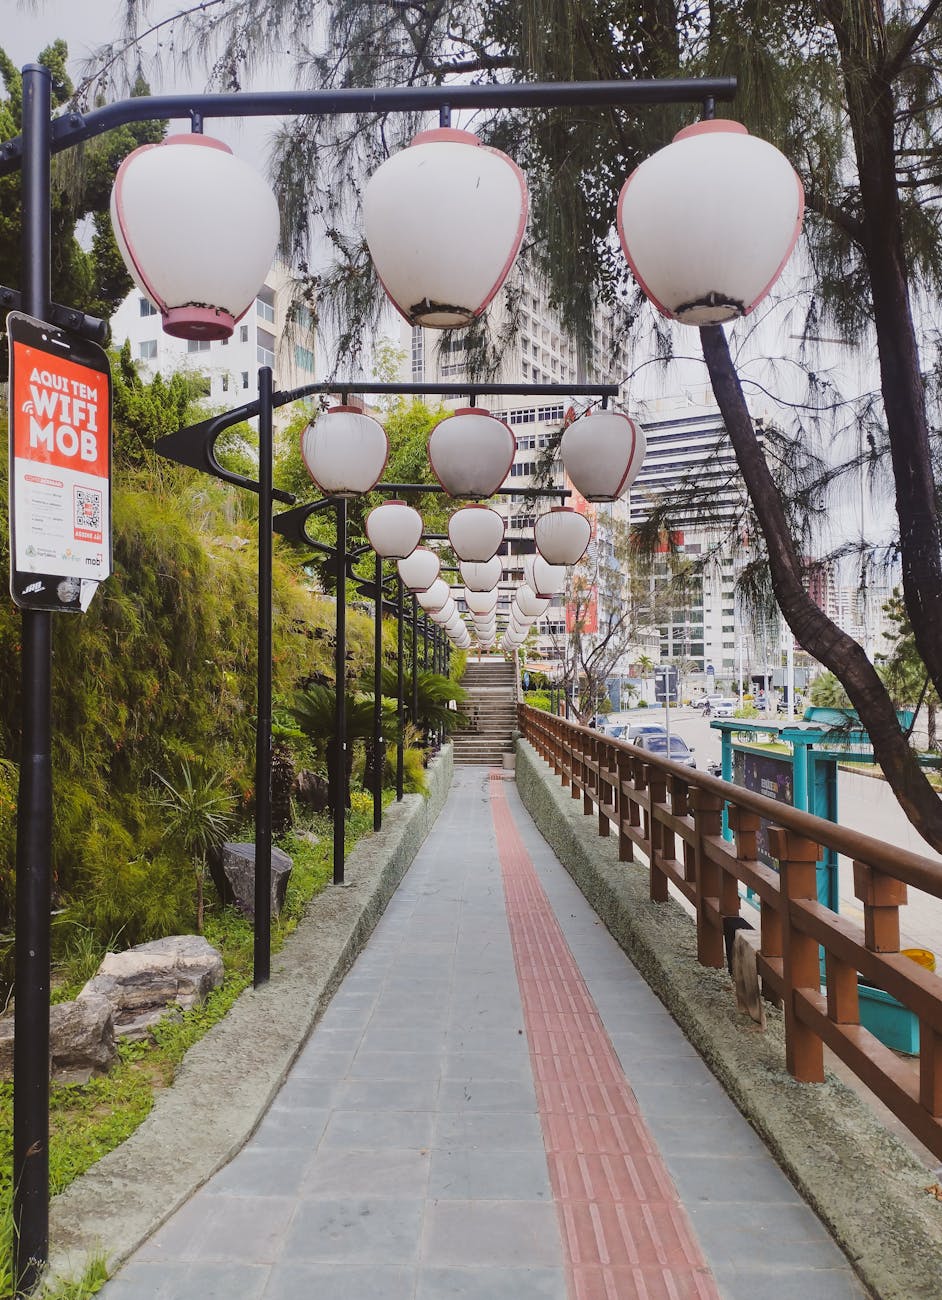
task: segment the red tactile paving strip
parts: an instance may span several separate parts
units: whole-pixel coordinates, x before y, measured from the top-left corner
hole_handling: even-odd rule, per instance
[[[634,1095],[519,835],[502,787],[502,774],[494,772],[489,786],[511,935],[551,1180],[568,1261],[569,1287],[573,1300],[719,1300],[719,1294],[673,1183],[639,1111]]]

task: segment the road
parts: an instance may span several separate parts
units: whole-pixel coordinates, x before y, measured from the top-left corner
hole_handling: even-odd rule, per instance
[[[886,782],[879,778],[839,770],[838,779],[838,819],[840,823],[892,845],[907,849],[942,864],[942,856],[927,846],[905,817]],[[903,947],[926,948],[937,954],[942,971],[942,900],[910,888],[908,904],[900,910],[901,942]],[[693,709],[671,710],[671,730],[684,738],[694,750],[698,769],[705,770],[710,761],[720,762],[720,732],[711,728],[709,720]],[[839,857],[839,912],[863,926],[863,911],[854,894],[852,862],[843,856]],[[664,722],[664,709],[648,708],[611,716],[612,720]]]

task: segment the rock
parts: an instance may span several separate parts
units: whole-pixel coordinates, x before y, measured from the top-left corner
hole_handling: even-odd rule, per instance
[[[299,803],[314,812],[322,812],[327,809],[329,789],[327,781],[322,777],[308,770],[302,770],[297,776],[294,783],[293,792]]]
[[[224,902],[232,902],[251,920],[254,916],[255,844],[227,842],[223,844],[214,872],[214,880]],[[279,848],[272,846],[271,914],[273,918],[279,917],[284,901],[288,883],[293,866],[291,858]],[[222,879],[217,879],[217,871]]]
[[[105,996],[91,994],[76,1000],[52,1005],[50,1009],[50,1076],[54,1082],[72,1084],[86,1083],[92,1076],[106,1074],[116,1059],[114,1014],[112,1004]],[[13,1070],[14,1020],[12,1016],[0,1020],[0,1078],[12,1078]]]
[[[78,998],[101,995],[108,999],[114,1011],[115,1031],[120,1037],[133,1039],[145,1037],[149,1027],[161,1019],[171,1006],[186,1010],[203,1001],[207,994],[222,983],[224,972],[222,957],[201,935],[183,935],[163,938],[121,952],[107,954],[93,979],[88,982]]]

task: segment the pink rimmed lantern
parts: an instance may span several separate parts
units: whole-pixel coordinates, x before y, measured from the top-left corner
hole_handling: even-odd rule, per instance
[[[516,439],[509,426],[485,410],[471,407],[458,409],[454,414],[442,419],[432,430],[428,445],[428,457],[434,475],[446,493],[453,497],[485,498],[497,491],[510,471],[516,449]]]
[[[462,508],[454,512],[449,519],[448,534],[452,548],[459,560],[470,562],[486,562],[496,555],[504,539],[505,527],[504,520],[498,512],[486,506],[474,504]]]
[[[369,492],[381,478],[389,453],[388,439],[381,423],[354,406],[340,405],[328,409],[307,426],[301,436],[301,453],[309,474],[322,491],[331,496],[352,497]]]
[[[526,584],[519,586],[515,594],[513,603],[523,617],[533,619],[541,617],[549,607],[550,603],[549,598],[541,598]]]
[[[748,314],[765,297],[784,267],[801,231],[804,203],[802,184],[786,157],[768,142],[750,135],[740,123],[715,118],[680,130],[673,142],[642,162],[625,182],[618,201],[617,226],[625,256],[641,288],[664,315],[693,326],[716,324]]]
[[[410,324],[442,329],[466,325],[482,313],[503,283],[519,251],[528,215],[528,192],[522,172],[506,154],[485,146],[470,132],[446,127],[420,132],[407,147],[386,160],[371,177],[364,192],[363,209],[365,236],[376,271],[390,299]]]
[[[220,141],[201,134],[171,135],[158,144],[144,145],[128,155],[118,168],[111,196],[111,220],[119,250],[136,285],[161,313],[164,332],[176,337],[207,340],[227,339],[237,322],[252,305],[271,267],[279,236],[280,220],[276,200],[263,178]]]
[[[365,529],[368,539],[376,554],[385,559],[404,559],[413,553],[421,538],[423,522],[420,514],[405,502],[400,500],[389,500],[371,510],[365,519]]]
[[[497,586],[502,576],[502,567],[500,558],[496,556],[484,563],[472,562],[459,562],[459,571],[467,590],[481,592],[493,591]]]
[[[443,606],[439,609],[435,610],[428,610],[427,612],[430,619],[441,626],[447,625],[457,613],[457,606],[453,596],[449,595]]]
[[[451,598],[451,589],[448,583],[437,577],[427,590],[415,593],[417,602],[425,612],[430,614],[442,610]]]
[[[646,450],[646,441],[639,425],[622,413],[603,410],[581,416],[566,427],[560,443],[560,454],[567,474],[578,491],[590,502],[614,502],[630,487],[640,470]]]
[[[410,555],[398,562],[398,574],[404,585],[412,592],[417,594],[427,591],[438,578],[440,570],[440,561],[438,556],[428,548],[417,547]]]
[[[534,528],[534,538],[538,551],[549,564],[568,566],[577,564],[587,550],[591,537],[591,525],[587,517],[570,507],[561,506],[552,508],[537,519]]]
[[[494,588],[484,592],[479,592],[466,588],[464,598],[470,612],[474,615],[487,615],[493,613],[496,609],[499,597],[498,589]]]
[[[534,593],[540,599],[550,598],[562,593],[565,588],[565,567],[551,565],[540,555],[526,557],[524,564],[525,583]]]

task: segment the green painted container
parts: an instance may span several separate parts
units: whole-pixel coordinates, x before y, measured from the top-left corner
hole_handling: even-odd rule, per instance
[[[920,1039],[918,1017],[891,995],[882,990],[858,981],[860,1024],[887,1046],[896,1051],[913,1056],[918,1055]]]

